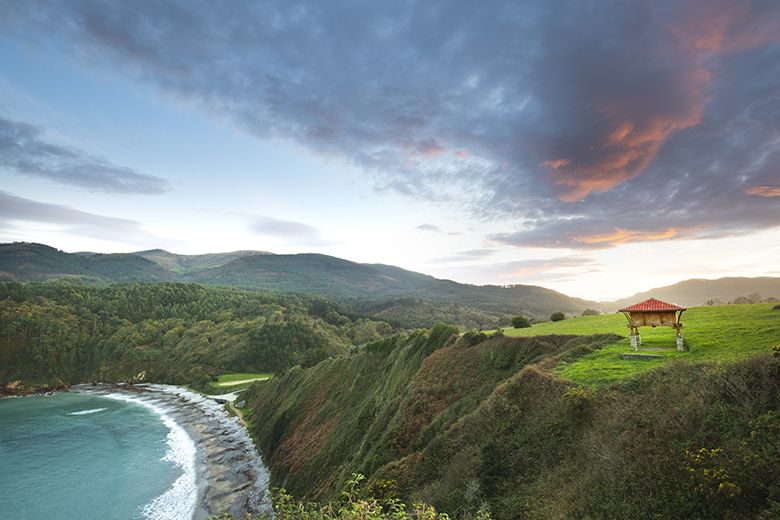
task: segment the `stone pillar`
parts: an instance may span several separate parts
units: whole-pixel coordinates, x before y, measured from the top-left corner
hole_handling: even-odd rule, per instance
[[[630,336],[630,343],[632,350],[638,350],[639,342],[639,336],[637,333],[636,335],[632,333]]]
[[[683,337],[681,334],[676,336],[676,345],[677,351],[681,351],[680,352],[684,351]]]

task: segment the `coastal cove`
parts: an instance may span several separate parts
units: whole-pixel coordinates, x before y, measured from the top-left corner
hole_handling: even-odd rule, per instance
[[[179,387],[164,385],[139,385],[131,387],[108,385],[76,385],[68,392],[0,400],[0,486],[4,491],[0,499],[0,509],[11,518],[55,518],[66,520],[82,518],[172,520],[200,519],[226,512],[242,518],[246,512],[271,512],[271,504],[268,492],[268,473],[243,426],[217,402]]]

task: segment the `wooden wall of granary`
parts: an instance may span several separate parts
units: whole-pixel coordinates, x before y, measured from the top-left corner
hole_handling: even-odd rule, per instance
[[[676,312],[636,312],[631,313],[630,322],[630,326],[674,326],[677,322],[677,317]]]

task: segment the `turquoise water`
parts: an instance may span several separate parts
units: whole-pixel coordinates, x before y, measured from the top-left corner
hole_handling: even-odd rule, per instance
[[[123,520],[164,517],[145,508],[172,487],[184,471],[170,460],[169,436],[172,431],[154,410],[139,403],[86,394],[62,393],[48,397],[40,396],[0,400],[0,517],[17,520]]]

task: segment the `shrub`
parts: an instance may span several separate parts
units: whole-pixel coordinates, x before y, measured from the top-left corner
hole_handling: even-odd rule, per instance
[[[774,305],[772,309],[775,310],[780,310],[780,304],[776,304],[778,305]]]
[[[564,313],[559,311],[554,313],[550,316],[550,320],[554,322],[561,321],[565,319],[565,317]]]
[[[463,334],[459,343],[461,343],[466,346],[474,346],[488,339],[490,337],[483,332],[475,330],[471,330]]]
[[[589,309],[591,308],[584,310],[581,315],[584,316],[588,316],[599,315],[601,314],[600,311],[593,309]]]
[[[512,327],[517,329],[522,328],[526,328],[531,327],[531,323],[526,317],[522,316],[515,316],[511,321]]]
[[[364,475],[354,474],[352,479],[347,482],[340,500],[322,504],[299,501],[282,489],[272,491],[275,516],[278,520],[297,520],[301,519],[324,520],[448,520],[450,516],[438,512],[431,506],[416,502],[410,509],[401,501],[395,498],[379,500],[373,497],[366,497],[360,488],[365,479]],[[234,516],[224,512],[222,516],[211,517],[207,520],[236,520]],[[480,520],[491,520],[488,512],[480,511],[476,518]],[[266,518],[247,514],[246,520]]]

